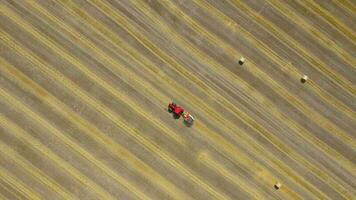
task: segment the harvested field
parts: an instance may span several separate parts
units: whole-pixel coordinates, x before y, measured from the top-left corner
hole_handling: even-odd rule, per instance
[[[0,199],[62,199],[183,200],[308,199],[356,199],[356,113],[356,33],[356,1],[350,0],[118,0],[0,0]],[[167,110],[167,106],[172,100],[196,117],[194,124],[187,127],[182,118],[175,120]],[[302,75],[307,75],[308,79],[302,84]],[[246,60],[242,65],[238,62],[243,56]],[[282,185],[280,189],[275,188],[276,182]]]

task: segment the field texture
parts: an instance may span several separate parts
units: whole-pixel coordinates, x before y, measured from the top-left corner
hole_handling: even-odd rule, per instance
[[[328,199],[355,199],[356,189],[356,1],[351,0],[88,0],[0,0],[0,199],[35,199],[164,200],[197,200]],[[172,100],[196,117],[193,126],[187,126],[182,119],[174,119],[166,107]],[[242,57],[247,58],[243,66],[237,62]],[[303,75],[310,77],[305,83],[300,82]],[[283,184],[280,189],[273,188],[277,182]]]

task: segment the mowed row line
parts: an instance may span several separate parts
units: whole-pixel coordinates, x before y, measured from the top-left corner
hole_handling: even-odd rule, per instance
[[[286,63],[288,63],[278,56],[278,54],[276,53],[265,44],[256,38],[241,26],[237,26],[236,22],[209,4],[203,1],[199,5],[207,11],[213,14],[212,16],[214,16],[223,22],[226,26],[228,28],[233,32],[241,34],[252,44],[263,50],[262,52],[270,59],[274,61],[280,68],[284,72],[289,74],[292,72],[296,72],[297,70],[295,67],[288,65],[288,69],[284,69],[287,67]],[[339,110],[346,115],[355,120],[355,112],[335,97],[329,94],[327,95],[326,91],[319,87],[321,89],[313,89],[313,92],[325,100],[325,102]],[[226,49],[225,52],[229,53],[230,51],[234,51],[233,47],[225,46],[229,44],[227,44],[220,40],[219,46]],[[267,81],[262,78],[266,77],[270,77],[267,73],[263,76],[256,77],[263,81]],[[300,77],[301,73],[297,73],[293,75]],[[254,70],[256,68],[255,65],[252,65]],[[330,100],[329,97],[333,97]],[[248,70],[250,68],[245,68]],[[250,73],[253,75],[255,73]],[[262,70],[256,69],[260,71]]]
[[[53,108],[59,113],[77,126],[81,130],[90,137],[100,144],[112,155],[127,163],[132,167],[140,174],[148,180],[152,182],[156,187],[161,188],[168,194],[175,199],[192,199],[169,182],[157,172],[126,149],[117,143],[103,133],[90,123],[74,112],[66,105],[60,101],[36,83],[34,82],[21,72],[2,59],[0,57],[0,62],[5,68],[0,70],[4,72],[11,79],[15,82],[17,82],[19,86],[32,93],[39,98],[44,94],[46,97],[44,101]]]
[[[110,17],[111,15],[115,16],[115,14],[117,15],[118,14],[118,12],[112,13],[111,12],[105,12],[106,14],[109,15],[108,13],[110,13]],[[75,8],[77,13],[78,12],[79,8]],[[81,16],[84,14],[81,12],[81,14],[80,14]],[[71,5],[73,9],[74,5]],[[125,20],[125,19],[122,19],[122,20]],[[120,22],[119,20],[118,22]],[[85,16],[88,17],[88,16]],[[109,17],[109,16],[108,16]],[[120,19],[121,19],[121,18]],[[127,25],[127,24],[126,24]],[[125,27],[126,27],[126,26]],[[141,38],[140,39],[141,39]]]
[[[212,195],[219,199],[231,199],[226,196],[221,194],[220,192],[216,192],[209,184],[202,180],[198,177],[189,169],[182,163],[174,158],[174,157],[154,143],[143,136],[133,128],[128,126],[128,124],[125,119],[115,113],[110,109],[96,101],[86,92],[81,89],[61,74],[53,69],[55,67],[49,68],[47,67],[51,65],[35,55],[28,54],[28,50],[20,44],[16,43],[8,34],[1,31],[2,39],[6,42],[8,46],[12,48],[21,55],[26,58],[32,63],[39,68],[46,74],[51,77],[58,82],[60,82],[73,93],[74,93],[84,102],[89,105],[100,113],[101,113],[117,125],[117,126],[122,128],[125,132],[127,134],[138,141],[141,145],[154,154],[152,155],[157,155],[186,176],[194,182],[199,185]],[[125,181],[121,179],[104,165],[101,163],[96,162],[95,164],[99,165],[101,169],[107,172],[109,176],[117,179],[121,183],[125,183]],[[140,192],[139,197],[146,196]],[[129,186],[130,190],[132,189],[137,192],[136,190]],[[89,154],[85,155],[89,157],[93,157]],[[126,182],[125,187],[130,183]],[[83,156],[84,152],[81,152]],[[91,160],[94,162],[96,160]]]
[[[45,119],[41,116],[33,111],[25,105],[19,100],[12,96],[2,89],[0,89],[0,94],[2,98],[7,100],[7,103],[18,109],[23,113],[31,118],[35,123],[40,125],[62,141],[66,146],[72,149],[88,161],[92,163],[104,172],[110,177],[117,181],[121,185],[125,187],[134,194],[141,199],[150,199],[145,195],[137,191],[129,182],[125,181],[118,175],[102,163],[100,162],[82,147],[60,131],[58,128],[53,126],[49,121]],[[93,181],[86,177],[72,166],[61,159],[56,155],[48,152],[44,151],[41,153],[56,162],[56,164],[64,169],[68,169],[67,172],[72,176],[78,179],[81,183],[86,185],[91,188],[98,194],[104,198],[109,199],[115,199],[112,195],[108,193],[105,189],[98,185]]]
[[[34,191],[20,180],[13,175],[8,170],[1,166],[0,167],[0,179],[2,180],[9,185],[18,192],[25,197],[30,199],[37,200],[41,200],[41,198],[39,194]],[[0,143],[0,148],[3,143],[1,141]],[[21,199],[20,197],[19,199]]]
[[[156,19],[155,23],[157,21]],[[142,6],[141,5],[141,7],[142,7]],[[175,41],[175,40],[174,39],[174,41]]]
[[[77,13],[79,9],[79,8],[75,8],[76,10]],[[75,5],[71,5],[73,9],[74,6]],[[80,15],[82,16],[82,11]],[[105,13],[106,13],[106,12],[105,11]],[[111,12],[111,14],[112,14],[112,13]]]
[[[139,87],[138,85],[137,87]],[[145,89],[147,89],[146,87]],[[136,88],[136,87],[135,86],[135,88]],[[161,99],[161,98],[160,97],[160,99]]]
[[[71,29],[67,29],[70,27],[66,27],[66,30],[70,30]],[[129,74],[132,76],[134,74]],[[77,38],[80,39],[84,39],[82,38]],[[40,11],[43,12],[43,11],[44,10]],[[47,12],[46,15],[48,14]],[[134,76],[133,78],[135,78]],[[145,89],[147,89],[146,87]],[[136,88],[136,87],[135,86],[135,88]],[[162,99],[162,98],[161,97],[161,99]]]
[[[78,199],[72,195],[69,191],[60,185],[51,178],[45,174],[31,163],[23,157],[21,156],[9,146],[4,143],[0,143],[0,152],[4,153],[4,158],[8,158],[14,162],[23,169],[30,175],[38,181],[50,188],[58,194],[65,199]],[[6,117],[2,114],[0,114],[0,126],[10,131],[11,131],[12,136],[17,138],[17,139],[25,144],[30,144],[27,146],[33,149],[40,148],[40,153],[44,155],[43,152],[49,152],[50,150],[40,143],[33,137],[20,128],[12,121]]]
[[[0,198],[5,200],[6,199],[8,198],[6,197],[1,193],[0,194]],[[0,182],[0,189],[2,189],[1,185],[2,185]],[[20,199],[17,197],[16,197],[16,198]],[[5,189],[4,188],[4,190],[5,190]]]
[[[267,32],[276,37],[275,38],[287,47],[293,52],[298,55],[306,61],[312,67],[317,71],[318,71],[326,77],[332,82],[336,84],[346,92],[354,96],[356,95],[356,89],[353,87],[351,82],[338,73],[332,69],[324,62],[307,49],[293,38],[287,34],[282,30],[276,26],[274,24],[255,12],[249,7],[245,4],[239,1],[234,1],[229,3],[237,10],[241,11],[240,13],[246,13],[253,19]],[[229,26],[233,29],[237,29],[232,32],[238,32],[244,29],[240,26]],[[265,44],[261,46],[270,52],[274,52]],[[230,19],[232,24],[237,24],[227,16],[224,18],[230,21]],[[244,12],[238,7],[242,7]],[[264,44],[261,41],[257,43]],[[249,34],[251,38],[253,34]],[[207,2],[203,4],[208,4]]]
[[[331,106],[333,106],[337,110],[344,115],[348,116],[352,121],[356,122],[356,112],[351,108],[347,106],[342,102],[334,96],[327,92],[311,79],[308,79],[308,84],[304,87],[312,93],[317,95],[321,98],[322,102],[325,102]],[[287,75],[297,81],[303,76],[303,73],[295,67],[290,62],[283,65],[280,65],[280,70]]]
[[[30,27],[26,27],[26,30],[31,30]],[[64,52],[59,53],[62,54]],[[40,38],[43,39],[45,38]],[[17,20],[19,20],[18,18]],[[38,33],[38,32],[37,31],[37,33]],[[42,40],[41,39],[41,41],[42,41]],[[53,46],[53,45],[52,44],[52,46]]]
[[[154,22],[157,22],[158,19],[155,19]],[[140,6],[140,8],[143,8],[143,6]],[[328,148],[323,148],[326,149]],[[348,160],[347,162],[349,162]],[[200,32],[201,34],[201,31]],[[250,95],[250,92],[249,93]],[[332,157],[331,156],[331,158],[332,158]]]
[[[7,199],[7,197],[5,198],[5,196],[3,195],[7,195],[8,196],[10,194],[12,198],[20,199],[24,197],[20,197],[20,195],[16,193],[16,188],[13,188],[8,184],[3,181],[0,181],[0,188],[2,192],[1,194],[0,192],[0,195],[2,198],[3,199]],[[2,194],[5,192],[6,194]]]
[[[244,90],[249,97],[251,96],[255,97],[258,101],[260,105],[264,105],[265,109],[272,108],[272,113],[276,113],[277,118],[283,121],[287,120],[290,124],[294,125],[289,127],[297,126],[297,133],[308,133],[309,140],[316,141],[321,144],[321,141],[316,138],[312,137],[311,138],[312,134],[303,128],[299,126],[299,124],[295,123],[290,120],[284,115],[281,119],[282,114],[276,108],[277,106],[272,102],[265,98],[261,95],[252,87],[246,82],[237,76],[231,77],[231,73],[225,70],[220,66],[222,68],[213,69],[225,75],[224,78],[229,77],[232,82],[238,84]],[[302,102],[292,95],[285,89],[272,79],[265,73],[258,69],[257,66],[252,63],[252,66],[247,67],[247,70],[251,70],[251,73],[256,75],[256,77],[267,77],[263,79],[264,82],[268,82],[270,86],[289,102],[297,102],[295,103],[290,103],[293,105],[299,110],[307,116],[312,115],[309,119],[312,120],[321,116],[315,111],[309,107],[305,108]],[[338,154],[337,158],[344,159],[337,152],[333,151],[332,153],[329,153],[333,159]],[[321,149],[329,151],[329,147],[324,143]],[[233,52],[236,56],[237,52],[232,49],[228,49],[227,52]],[[350,165],[350,161],[346,159],[342,160],[347,163],[346,167]],[[318,124],[326,124],[324,120],[315,122]],[[152,19],[155,23],[159,21],[158,17]],[[199,29],[199,34],[204,34],[203,30]],[[214,63],[213,67],[219,66],[219,63]],[[168,32],[169,36],[174,34],[172,32]],[[194,55],[193,49],[190,53],[190,55]],[[145,5],[138,6],[143,9]],[[149,11],[149,12],[141,11],[147,13],[154,13]],[[195,24],[191,26],[197,27],[197,25]],[[245,98],[247,102],[251,100]],[[210,59],[205,57],[205,61],[206,60]],[[329,128],[325,128],[325,130],[329,130]],[[251,103],[252,106],[256,103]],[[220,41],[216,43],[223,43]],[[195,52],[199,50],[194,49]],[[295,127],[291,129],[296,130]],[[334,127],[336,125],[331,125]],[[179,39],[175,39],[175,41]],[[207,66],[209,66],[207,62]],[[226,81],[226,79],[223,80]]]
[[[356,6],[353,4],[348,0],[333,0],[334,5],[341,7],[342,9],[350,15],[354,17],[356,17]]]
[[[268,1],[268,2],[273,8],[277,10],[290,21],[294,23],[299,26],[299,29],[302,29],[307,32],[321,45],[323,46],[327,49],[334,52],[337,55],[341,58],[343,58],[350,66],[348,67],[351,67],[355,69],[355,62],[356,64],[355,56],[350,54],[337,44],[333,41],[329,39],[327,35],[320,31],[307,21],[305,20],[293,10],[291,9],[289,5],[284,3],[277,0],[272,0],[274,1]],[[353,42],[352,39],[351,42]]]
[[[325,124],[324,128],[326,131],[330,131],[332,134],[337,133],[340,139],[354,148],[355,148],[355,144],[350,136],[342,130],[332,122],[321,115],[311,107],[304,104],[293,95],[285,88],[276,82],[267,74],[261,70],[251,61],[250,67],[245,70],[251,70],[250,73],[265,82],[271,83],[268,85],[273,88],[276,92],[280,94],[281,97],[286,99],[289,103],[302,112],[307,117],[312,121],[317,120],[315,124]],[[345,105],[338,101],[333,101],[333,103],[328,103],[331,105],[335,105],[337,109],[345,112],[345,114],[355,121],[355,114],[352,110]],[[284,63],[273,53],[271,54],[267,53],[266,54],[278,63]],[[225,43],[228,47],[225,47],[227,54],[230,52],[235,52],[234,54],[238,53],[231,47]],[[213,9],[212,7],[204,2],[201,2],[202,4],[204,3],[207,10]],[[224,42],[220,40],[215,43],[223,46]],[[218,16],[220,11],[214,10],[217,12],[211,11],[211,12]],[[222,20],[227,17],[220,13],[221,18]],[[198,32],[203,33],[201,28]],[[237,79],[236,75],[235,77],[230,79]],[[337,106],[334,104],[338,102]],[[290,65],[289,68],[293,68]],[[229,77],[228,75],[225,76]],[[249,36],[246,37],[249,38]]]
[[[334,98],[330,102],[329,104],[334,106],[339,110],[343,112],[352,119],[354,119],[355,113],[349,108],[341,102]],[[235,56],[239,54],[239,52],[235,50],[227,44],[222,41],[217,39],[217,40],[212,39],[209,41],[216,41],[215,44],[218,44],[218,46],[222,46],[225,50],[225,51],[228,55]],[[295,106],[298,108],[304,113],[307,118],[311,114],[309,114],[311,110],[314,115],[315,115],[319,114],[310,107],[306,107],[304,110],[305,104],[303,107],[299,106]],[[254,70],[259,70],[258,73],[261,74],[263,73],[263,76],[255,76],[265,82],[271,80],[270,76],[265,73],[257,68],[255,65],[252,65]],[[291,96],[288,91],[289,90],[285,89],[281,92],[280,93],[282,98],[285,97],[285,94],[289,94],[288,96]],[[273,55],[272,56],[273,60],[276,60],[276,62],[283,63],[279,58]],[[294,97],[293,101],[286,99],[288,101],[293,102],[298,101],[300,106],[301,105],[300,101],[295,97]],[[205,33],[201,27],[200,29],[196,31],[201,34],[205,34]],[[316,94],[319,94],[326,99],[325,96],[325,90],[323,93],[319,92]],[[195,23],[192,27],[196,27],[200,26]],[[235,77],[231,77],[232,81],[236,79],[236,75]],[[223,69],[219,68],[218,70],[224,72]],[[277,92],[282,90],[279,89],[275,89]],[[310,117],[311,120],[315,119],[315,117]],[[213,12],[211,12],[215,15],[217,15],[217,13]],[[207,37],[212,38],[208,34]],[[254,71],[250,73],[254,75]],[[220,65],[215,64],[214,66],[218,66]],[[283,86],[278,87],[283,89]],[[251,68],[247,68],[248,71]],[[267,76],[267,79],[263,78]],[[335,127],[335,124],[331,126]],[[229,52],[233,52],[234,53],[229,53]],[[229,73],[228,71],[227,74]]]
[[[32,26],[12,11],[8,9],[1,5],[2,12],[14,22],[24,29],[26,31],[31,34],[35,37],[40,41],[52,49],[60,55],[66,60],[70,63],[75,66],[84,74],[89,77],[94,81],[104,88],[106,88],[110,93],[112,95],[119,99],[121,99],[134,110],[145,118],[150,121],[153,126],[159,129],[163,132],[167,134],[180,145],[184,145],[180,135],[174,132],[169,128],[164,125],[162,121],[160,121],[155,117],[144,112],[140,112],[142,110],[138,104],[133,103],[133,101],[128,100],[128,97],[122,93],[115,90],[111,85],[107,83],[101,78],[96,74],[86,67],[81,61],[77,59],[73,56],[66,50],[60,46],[55,44],[55,42],[36,28]],[[113,63],[113,58],[106,61],[112,66],[118,65]],[[106,57],[107,59],[110,57]]]
[[[332,17],[328,12],[312,0],[307,0],[305,1],[297,1],[298,3],[299,4],[303,6],[304,8],[313,13],[317,16],[321,16],[323,20],[330,24],[332,27],[336,27],[339,32],[349,37],[354,44],[356,43],[356,35],[354,31],[355,30],[350,29],[345,25],[337,20],[337,18]]]
[[[230,151],[230,154],[231,156],[236,158],[236,153]],[[202,102],[196,105],[194,105],[194,107],[198,107],[198,106],[206,103]],[[221,117],[216,117],[218,118],[214,119],[216,121],[221,121]],[[237,130],[240,128],[236,127],[227,131],[231,132],[230,130]],[[76,12],[79,12],[79,8],[75,7]],[[209,137],[215,137],[215,138],[219,136],[213,135]],[[83,16],[83,12],[80,12],[80,16]],[[210,112],[209,112],[210,114],[208,115],[212,115],[214,111]],[[88,17],[90,16],[85,16],[86,19],[90,18]],[[190,98],[187,99],[190,101],[192,101],[192,99]],[[72,7],[72,8],[76,5],[71,5]],[[210,107],[208,107],[208,106],[204,108],[206,109]],[[216,150],[220,151],[222,150],[218,149]],[[178,87],[179,84],[177,84],[177,88]],[[214,141],[220,141],[218,140],[214,139],[216,140]],[[176,88],[175,88],[176,91],[178,89]],[[231,135],[234,137],[234,134]],[[225,143],[224,150],[226,145]],[[187,95],[183,95],[181,96],[185,96]],[[118,12],[115,13],[118,14]],[[138,38],[141,39],[143,38]],[[216,99],[218,98],[213,98]],[[227,122],[222,122],[225,123]],[[258,155],[261,153],[257,154]],[[290,176],[285,176],[288,177]],[[127,27],[126,25],[125,27]],[[174,62],[173,60],[172,62]],[[191,78],[190,76],[189,78]],[[236,141],[238,141],[237,139]],[[263,152],[262,150],[261,152]],[[239,158],[238,156],[237,158]],[[272,180],[271,178],[270,180]],[[231,148],[231,145],[230,146]]]
[[[13,67],[6,63],[6,65],[3,59],[0,63],[9,69],[5,74],[11,79],[15,79],[16,82],[27,91],[30,91],[38,97],[45,95],[46,97],[44,100],[49,104],[57,104],[57,105],[50,105],[63,115],[68,115],[64,112],[71,113],[70,116],[65,116],[71,121],[74,122],[81,119],[77,117],[70,117],[71,115],[76,115],[65,106],[58,107],[58,102],[53,96],[41,88],[35,83]],[[73,197],[69,197],[63,194],[62,191],[58,192],[58,186],[54,183],[46,181],[48,177],[36,169],[27,161],[17,155],[18,156],[13,156],[14,152],[6,151],[5,154],[9,156],[23,168],[29,171],[32,176],[40,180],[45,184],[59,193],[66,199],[73,199]],[[253,185],[246,185],[240,177],[239,178],[231,172],[226,172],[223,165],[214,162],[213,169],[223,173],[224,177],[231,181],[242,189],[255,197],[255,199],[265,199],[261,198],[266,194],[259,194],[256,190],[252,192],[250,189],[256,187]],[[16,137],[22,141],[27,143],[31,146],[39,146],[44,147],[36,139],[27,134],[27,135],[15,125],[3,116],[0,113],[0,124],[14,133]],[[130,154],[127,150],[123,150],[121,148],[115,148],[115,152],[119,152],[121,159],[127,162],[135,163],[138,162],[135,167],[140,167],[142,175],[147,176],[151,180],[155,182],[160,181],[160,178],[155,175],[150,175],[156,173],[144,166],[145,164],[140,161],[133,160],[126,154]],[[89,135],[91,135],[96,141],[101,140],[108,140],[98,132],[95,127],[92,126],[88,123],[84,123],[85,127],[81,126],[80,129],[87,129]],[[186,195],[179,195],[178,190],[176,194],[170,192],[169,194],[176,199],[183,197],[188,198]],[[161,185],[157,185],[162,187],[167,187],[171,185],[165,181]],[[111,145],[107,141],[103,146]],[[211,164],[210,160],[207,159],[209,167]],[[97,137],[96,134],[100,134],[100,137]],[[106,139],[101,139],[103,137]],[[165,186],[163,184],[168,184]]]
[[[240,180],[245,178],[246,177],[242,177],[238,174],[233,173],[232,171],[228,169],[222,164],[217,161],[210,155],[206,152],[202,152],[197,159],[201,162],[205,164],[212,169],[218,172],[218,174],[222,175],[224,178],[232,183],[241,187],[245,190],[249,190],[247,189],[251,187],[256,187],[255,185],[251,184],[246,184]],[[294,199],[303,199],[303,198],[293,191],[291,191],[286,187],[287,188],[283,188],[285,193],[287,193],[289,197],[291,197]],[[252,193],[252,194],[254,198],[259,200],[268,199],[268,197],[264,194],[259,192],[257,193]]]

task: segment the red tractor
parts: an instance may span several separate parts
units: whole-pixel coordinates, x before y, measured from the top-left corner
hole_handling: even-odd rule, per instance
[[[174,117],[178,119],[179,118],[181,117],[179,116],[183,116],[184,120],[185,123],[190,126],[191,125],[192,125],[195,119],[194,118],[190,113],[186,112],[185,113],[183,108],[178,106],[173,102],[168,105],[168,112],[173,113]]]
[[[169,112],[174,114],[174,116],[178,118],[184,113],[184,109],[178,106],[173,102],[168,105],[168,110]]]

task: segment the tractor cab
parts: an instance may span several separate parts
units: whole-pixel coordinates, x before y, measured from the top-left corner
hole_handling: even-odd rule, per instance
[[[171,114],[172,112],[176,118],[178,118],[184,113],[184,109],[178,106],[173,102],[169,104],[168,106],[168,110]]]

